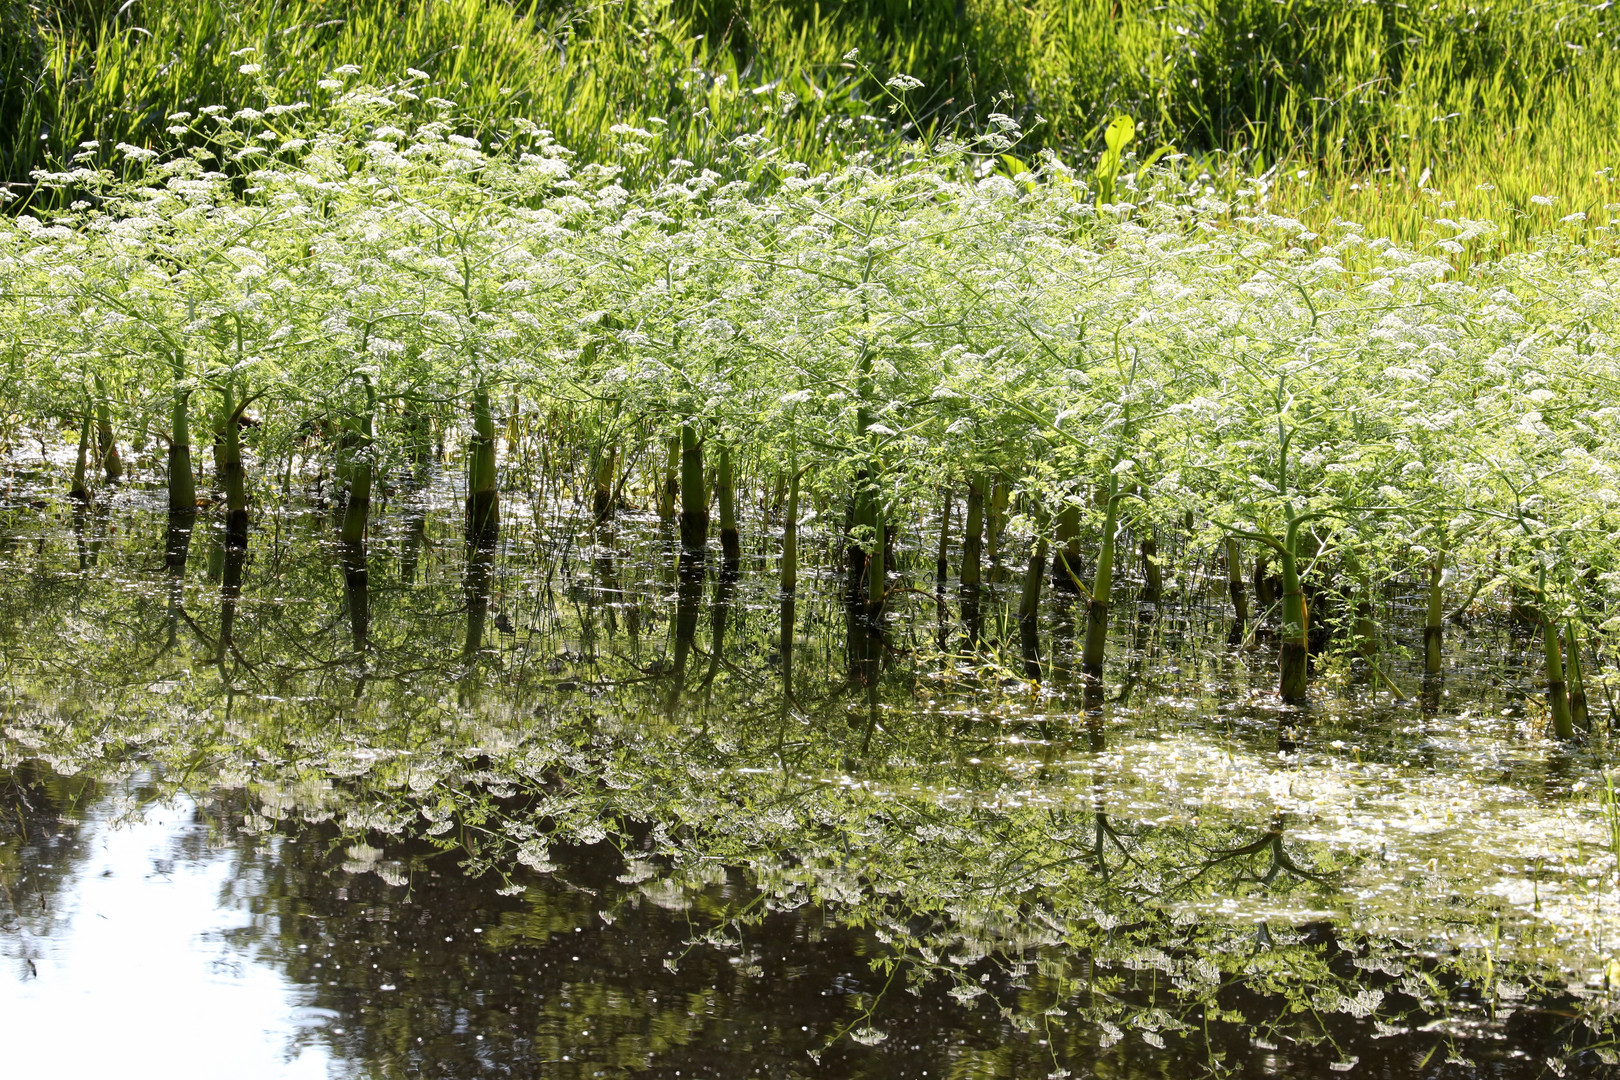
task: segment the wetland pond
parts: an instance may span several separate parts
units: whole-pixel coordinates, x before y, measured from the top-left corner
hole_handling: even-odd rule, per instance
[[[1399,617],[1378,683],[1361,663],[1323,654],[1307,707],[1277,702],[1275,645],[1229,646],[1224,578],[1212,554],[1168,545],[1163,602],[1119,604],[1101,692],[1072,673],[1083,608],[1060,592],[1045,599],[1034,670],[1017,648],[1018,571],[997,567],[974,602],[934,582],[933,553],[900,538],[894,604],[876,631],[847,600],[836,528],[807,525],[786,650],[771,515],[745,517],[739,559],[683,557],[653,515],[623,514],[609,531],[572,506],[505,504],[499,535],[468,544],[452,480],[397,487],[376,504],[370,539],[341,545],[329,510],[298,496],[258,508],[243,550],[204,512],[189,535],[170,521],[161,489],[129,484],[85,505],[19,466],[0,509],[0,885],[0,1026],[14,1075],[125,1075],[131,1060],[162,1061],[166,1076],[1135,1077],[1267,1076],[1506,1077],[1618,1075],[1612,983],[1620,973],[1620,908],[1602,732],[1573,747],[1545,739],[1535,643],[1481,602],[1451,629],[1445,672],[1425,683]],[[1421,602],[1396,588],[1378,602],[1397,613]]]

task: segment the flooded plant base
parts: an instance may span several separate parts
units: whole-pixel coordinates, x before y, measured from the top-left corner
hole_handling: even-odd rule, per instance
[[[354,1076],[1252,1076],[1508,1077],[1617,1075],[1609,981],[1620,936],[1620,897],[1598,745],[1570,752],[1540,739],[1532,644],[1483,613],[1452,650],[1443,683],[1396,702],[1356,663],[1323,657],[1307,708],[1282,708],[1272,695],[1276,652],[1226,647],[1225,582],[1202,555],[1163,544],[1165,602],[1118,618],[1103,693],[1088,699],[1076,677],[1078,606],[1060,597],[1041,608],[1035,685],[1025,680],[1014,573],[964,606],[954,591],[902,593],[878,627],[845,600],[844,557],[831,536],[806,531],[791,650],[784,649],[769,523],[745,522],[742,559],[677,560],[655,523],[631,519],[602,532],[563,507],[504,506],[500,537],[467,539],[448,486],[380,506],[369,543],[335,544],[336,520],[297,503],[258,515],[243,550],[203,517],[181,546],[159,504],[137,489],[79,511],[14,491],[0,561],[0,658],[5,666],[0,1022],[10,1068],[110,1076],[150,1049],[170,1075]],[[1388,679],[1416,690],[1422,647],[1384,656]],[[899,545],[898,569],[932,579],[933,553]]]

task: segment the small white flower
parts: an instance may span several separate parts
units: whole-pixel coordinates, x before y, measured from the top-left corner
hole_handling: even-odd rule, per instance
[[[259,73],[262,69],[262,65],[257,63],[247,63],[239,66],[238,70],[240,74],[250,75]]]
[[[923,87],[924,83],[920,80],[908,74],[897,74],[886,81],[886,87],[904,92]]]

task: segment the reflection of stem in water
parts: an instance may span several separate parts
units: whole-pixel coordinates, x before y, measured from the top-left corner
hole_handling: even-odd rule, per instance
[[[1218,867],[1237,863],[1263,853],[1269,855],[1265,874],[1238,874],[1236,878],[1264,885],[1272,884],[1282,873],[1328,887],[1333,887],[1335,883],[1330,876],[1305,869],[1296,863],[1284,847],[1284,820],[1280,813],[1273,818],[1265,833],[1256,840],[1235,848],[1209,853],[1210,857],[1188,877],[1175,885],[1172,889],[1181,889],[1190,886]]]
[[[1115,702],[1122,706],[1127,703],[1131,694],[1142,679],[1148,632],[1153,621],[1150,613],[1142,612],[1139,616],[1133,632],[1132,646],[1125,676]]]
[[[1054,590],[1050,672],[1052,682],[1059,687],[1067,687],[1072,679],[1076,628],[1074,592]]]
[[[89,502],[84,499],[75,499],[72,511],[72,526],[74,534],[79,568],[81,572],[87,571],[91,564],[90,551],[87,541],[87,521],[89,514]]]
[[[402,584],[413,585],[417,580],[421,554],[426,538],[426,527],[427,509],[425,500],[419,496],[420,485],[414,481],[404,500],[402,527],[400,566],[400,579]]]
[[[968,651],[978,648],[982,629],[980,590],[982,578],[982,555],[985,481],[981,478],[970,480],[965,517],[962,562],[959,576],[962,616]]]
[[[176,644],[177,625],[183,606],[183,589],[184,575],[197,513],[194,506],[169,515],[165,541],[165,569],[169,584],[168,597],[168,647],[172,648]]]
[[[598,583],[598,589],[604,608],[604,620],[610,639],[617,633],[617,610],[623,596],[618,582],[614,546],[615,538],[611,529],[605,526],[598,529],[596,555],[593,561],[593,567]]]
[[[780,578],[781,609],[780,614],[779,645],[783,692],[782,710],[785,715],[793,700],[793,655],[798,553],[797,537],[800,476],[796,471],[789,480],[786,505],[783,520]]]
[[[885,613],[882,604],[862,606],[858,601],[852,605],[851,624],[854,629],[851,648],[854,653],[859,685],[864,688],[868,714],[860,751],[862,757],[867,754],[873,733],[879,725],[879,671],[885,645]]]
[[[1420,709],[1423,716],[1431,719],[1438,715],[1442,692],[1443,680],[1442,675],[1426,675],[1423,680],[1420,693]]]
[[[91,527],[88,545],[89,565],[94,566],[98,565],[100,552],[108,530],[107,523],[109,508],[105,502],[99,502],[92,505],[91,512]]]
[[[669,671],[670,687],[666,707],[669,714],[673,715],[679,706],[683,691],[687,665],[692,651],[702,598],[702,586],[705,575],[705,563],[701,552],[683,549],[678,559],[677,580],[677,611],[674,627],[673,661]]]
[[[709,691],[723,661],[724,641],[729,612],[739,576],[736,563],[728,559],[723,564],[717,581],[711,613],[711,648],[709,668],[704,679],[705,690]]]
[[[234,656],[239,663],[246,665],[236,648],[234,640],[234,630],[247,550],[245,523],[239,544],[227,542],[224,549],[221,588],[221,611],[220,634],[217,661],[222,678],[228,683],[230,679],[226,669],[226,656]]]
[[[470,521],[468,529],[470,541],[467,545],[467,559],[463,582],[464,595],[467,609],[467,628],[463,651],[463,664],[471,664],[482,646],[487,616],[493,564],[499,527],[496,521],[486,519],[489,523],[487,529],[475,534]]]
[[[1094,839],[1091,853],[1097,865],[1099,875],[1104,883],[1108,882],[1113,872],[1108,865],[1108,845],[1112,844],[1121,857],[1120,869],[1127,864],[1140,865],[1120,834],[1110,821],[1106,809],[1107,784],[1098,768],[1094,767],[1092,779],[1092,805],[1094,820]],[[1102,754],[1106,749],[1106,735],[1099,709],[1087,718],[1088,748],[1092,754]],[[1095,690],[1100,698],[1101,688],[1094,681],[1088,683],[1088,690]]]
[[[352,647],[357,656],[363,659],[368,647],[369,619],[369,572],[366,540],[340,543],[340,560],[344,575],[346,604],[350,619]]]

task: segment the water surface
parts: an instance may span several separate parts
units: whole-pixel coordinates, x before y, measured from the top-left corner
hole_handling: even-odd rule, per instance
[[[633,515],[602,531],[568,506],[510,504],[494,545],[466,545],[450,483],[394,489],[363,546],[340,546],[325,508],[299,497],[259,510],[246,551],[230,551],[206,513],[180,546],[155,497],[136,486],[79,508],[14,473],[0,557],[0,654],[5,668],[0,1019],[13,1068],[108,1076],[157,1054],[170,1074],[360,1076],[1196,1076],[1215,1075],[1540,1076],[1613,1074],[1612,976],[1620,909],[1603,789],[1603,733],[1571,750],[1543,740],[1532,644],[1484,606],[1453,632],[1444,680],[1425,684],[1400,651],[1415,608],[1399,588],[1381,600],[1399,701],[1358,662],[1324,656],[1309,709],[1282,709],[1271,695],[1274,653],[1228,646],[1222,594],[1206,555],[1165,545],[1173,595],[1161,606],[1122,606],[1103,695],[1087,695],[1073,676],[1075,604],[1049,595],[1042,611],[1038,682],[1025,679],[1010,568],[974,608],[932,582],[932,558],[901,546],[904,587],[878,637],[845,604],[836,537],[809,529],[791,653],[783,652],[771,520],[749,522],[741,563],[678,561],[656,521]]]

